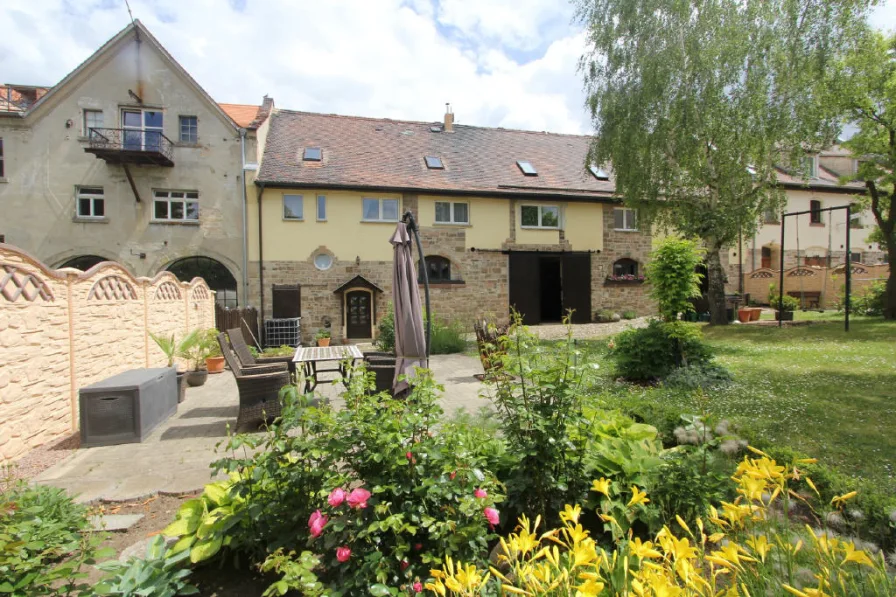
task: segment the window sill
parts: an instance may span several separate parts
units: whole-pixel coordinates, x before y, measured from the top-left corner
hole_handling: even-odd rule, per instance
[[[646,282],[643,280],[613,280],[605,279],[604,286],[635,286],[644,284]]]
[[[282,221],[287,222],[302,222],[306,221],[302,218],[284,218],[286,217],[282,218]]]
[[[811,223],[810,221],[810,226],[813,227],[823,227],[826,225],[823,223]]]
[[[109,224],[109,218],[104,216],[102,217],[76,216],[71,220],[76,223],[92,223]]]
[[[449,281],[430,281],[429,285],[430,289],[437,288],[448,288],[465,287],[465,280],[451,280]],[[418,279],[418,285],[423,286],[423,281]]]
[[[527,226],[521,225],[521,229],[526,230],[530,230],[553,231],[559,231],[561,227],[555,227],[533,226]]]
[[[177,148],[200,148],[203,146],[198,142],[177,142],[173,145]]]
[[[362,219],[360,223],[371,224],[397,224],[400,220],[374,220]]]
[[[639,229],[625,229],[613,228],[614,232],[639,232]]]
[[[170,225],[179,226],[200,226],[200,220],[165,220],[153,219],[149,222],[152,224]]]
[[[433,225],[435,227],[464,227],[468,228],[473,226],[468,222],[464,223],[444,222],[434,222]]]

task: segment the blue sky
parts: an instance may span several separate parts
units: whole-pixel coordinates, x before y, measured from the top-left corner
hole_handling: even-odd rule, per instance
[[[573,8],[562,0],[265,0],[131,0],[132,11],[218,102],[258,103],[267,92],[280,108],[428,121],[441,119],[446,101],[452,103],[458,123],[587,134],[591,129],[576,63],[585,48],[580,26],[573,22]],[[1,0],[0,5],[0,78],[5,83],[54,84],[129,22],[124,0]],[[872,23],[883,29],[896,28],[896,0],[890,0],[872,14]]]

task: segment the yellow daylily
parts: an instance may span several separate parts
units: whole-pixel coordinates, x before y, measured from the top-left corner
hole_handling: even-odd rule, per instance
[[[633,494],[632,499],[628,502],[627,507],[632,507],[638,504],[642,504],[647,503],[650,501],[646,496],[647,496],[646,492],[642,491],[636,486],[633,485],[631,489]]]
[[[603,477],[593,481],[591,489],[593,491],[604,494],[605,496],[610,497],[611,481]]]
[[[841,542],[845,556],[841,564],[845,564],[848,562],[853,562],[873,568],[875,567],[874,562],[866,552],[862,550],[856,549],[855,545],[850,540]]]
[[[566,504],[564,510],[564,511],[560,513],[560,519],[565,523],[572,522],[577,523],[579,519],[582,509],[580,505],[570,506],[572,505]]]
[[[831,501],[831,505],[835,506],[840,507],[847,501],[851,499],[857,495],[857,491],[852,491],[847,493],[840,496],[835,496]]]

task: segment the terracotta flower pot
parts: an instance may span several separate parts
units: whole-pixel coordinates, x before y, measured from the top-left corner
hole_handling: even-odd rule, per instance
[[[225,361],[223,356],[218,356],[214,357],[209,357],[205,360],[208,373],[213,374],[222,372],[224,369],[224,365]]]
[[[317,341],[319,347],[329,347],[331,338],[318,338]]]
[[[751,314],[750,321],[758,321],[760,318],[762,310],[761,308],[751,308]]]
[[[750,308],[742,308],[737,310],[738,319],[741,323],[745,323],[751,320],[752,313]]]

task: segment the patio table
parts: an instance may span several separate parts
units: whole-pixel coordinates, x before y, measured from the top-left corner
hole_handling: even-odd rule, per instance
[[[305,393],[313,391],[318,384],[334,383],[337,379],[319,379],[318,374],[332,372],[339,373],[344,383],[348,381],[349,375],[349,365],[364,357],[357,345],[344,345],[342,346],[318,347],[298,347],[293,360],[297,367],[301,366],[305,377]],[[319,368],[319,364],[336,363],[337,368]]]

